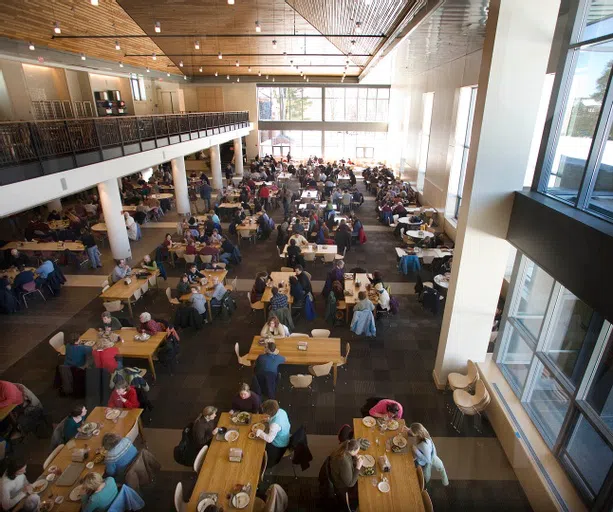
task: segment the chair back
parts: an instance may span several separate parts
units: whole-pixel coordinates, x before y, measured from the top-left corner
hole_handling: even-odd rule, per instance
[[[476,365],[472,360],[468,360],[467,363],[467,377],[468,377],[471,384],[478,380],[479,376],[478,369]]]
[[[157,283],[157,276],[155,275],[151,275],[153,276],[149,277],[148,282],[150,286],[155,286]]]
[[[104,293],[111,287],[108,284],[102,288],[102,293]]]
[[[196,257],[198,255],[192,254],[185,254],[184,256],[185,262],[189,264],[194,263],[195,263]]]
[[[182,483],[178,481],[174,494],[174,503],[176,512],[184,512],[186,509],[185,503],[183,500],[183,492]]]
[[[312,275],[308,272],[303,270],[303,272],[307,277],[310,282],[312,279]]]
[[[423,503],[425,511],[428,512],[434,512],[433,509],[433,505],[430,497],[427,491],[424,488],[421,493]]]
[[[285,267],[281,267],[280,271],[283,272],[294,272],[294,269],[291,267],[287,267],[283,266]]]
[[[346,342],[346,352],[344,358],[343,364],[346,364],[348,360],[348,358],[350,351],[350,343],[348,342]]]
[[[489,404],[489,394],[486,387],[482,380],[477,380],[475,386],[475,394],[473,399],[475,407],[480,411],[479,406],[486,402]]]
[[[288,337],[309,337],[309,335],[304,333],[293,333]]]
[[[313,374],[317,377],[325,376],[330,374],[333,365],[332,361],[328,363],[317,365],[313,365],[311,368]]]
[[[303,255],[305,261],[308,262],[314,262],[316,257],[316,254],[313,252],[305,252]]]
[[[149,288],[149,282],[147,279],[144,284],[140,289],[143,294],[148,292]]]
[[[176,257],[179,259],[183,258],[185,255],[185,249],[181,248],[175,251]]]
[[[43,464],[43,469],[46,470],[48,466],[52,463],[54,459],[57,455],[63,448],[66,445],[62,444],[59,444],[61,445],[56,446],[54,450],[51,453],[46,459]]]
[[[102,304],[107,312],[114,312],[121,311],[123,307],[121,300],[116,300],[114,301],[107,301]]]
[[[28,293],[31,293],[36,291],[36,285],[34,281],[32,281],[22,285],[23,290]]]
[[[65,344],[64,346],[65,338],[64,331],[60,331],[53,336],[49,339],[49,343],[57,352],[61,354],[65,354]]]
[[[315,338],[326,338],[330,337],[331,331],[326,329],[313,329],[311,332],[311,336]]]
[[[324,253],[323,256],[323,261],[326,263],[330,263],[334,261],[336,256],[336,254],[332,253]]]
[[[106,279],[101,283],[101,286],[103,289],[109,285],[109,281],[110,280]]]
[[[212,262],[212,255],[199,255],[200,259],[202,263],[207,264]]]
[[[206,454],[208,450],[208,445],[206,445],[202,447],[202,448],[199,452],[194,462],[193,467],[194,471],[198,474],[203,464]]]
[[[136,289],[133,295],[133,297],[134,301],[138,301],[141,298],[142,294],[142,290],[140,289]]]
[[[424,475],[422,467],[418,465],[416,468],[418,483],[420,491],[423,491],[425,488],[425,484]]]
[[[290,383],[293,388],[309,388],[311,385],[313,380],[313,376],[311,375],[295,374],[297,375],[291,375],[289,378]]]
[[[234,292],[237,292],[237,285],[238,277],[236,277],[232,280],[231,285],[231,287]]]
[[[248,230],[238,230],[238,232],[241,238],[246,239],[248,239],[252,237],[252,232]]]
[[[235,351],[239,365],[247,367],[251,367],[251,361],[240,355],[238,342],[236,342],[235,345]]]
[[[167,287],[165,292],[167,297],[170,303],[171,301],[172,303],[172,295],[171,288],[169,287]]]
[[[127,438],[134,444],[139,434],[139,423],[137,420],[131,430],[127,433],[126,438]]]
[[[264,476],[267,468],[268,460],[268,456],[266,451],[265,450],[261,468],[261,472],[260,481],[261,483],[264,479]]]

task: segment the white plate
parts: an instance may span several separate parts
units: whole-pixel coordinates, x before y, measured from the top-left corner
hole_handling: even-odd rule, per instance
[[[121,412],[119,409],[111,409],[106,412],[105,417],[106,419],[111,420],[118,418]]]
[[[374,467],[375,465],[375,460],[373,456],[369,455],[363,455],[362,458],[363,462],[362,467],[369,468]]]
[[[60,504],[63,503],[65,497],[60,495],[56,497],[54,501],[55,501],[56,504]]]
[[[390,420],[387,424],[387,429],[391,431],[393,431],[398,430],[399,426],[399,422],[395,420]]]
[[[205,499],[198,503],[197,510],[199,512],[201,512],[205,510],[209,505],[213,505],[215,504],[213,500],[209,498],[205,498]]]
[[[86,468],[91,469],[93,469],[94,465],[94,462],[91,461],[86,464]]]
[[[402,448],[406,447],[407,443],[407,441],[403,436],[399,435],[398,435],[393,438],[393,444],[400,448]]]
[[[48,481],[44,479],[39,479],[41,480],[38,480],[32,484],[32,488],[34,493],[39,494],[44,491],[47,487],[48,485]]]
[[[55,473],[57,471],[58,467],[55,465],[53,465],[49,467],[48,466],[47,470],[52,473]]]
[[[85,494],[81,485],[78,485],[71,491],[69,497],[71,501],[75,502],[80,501],[82,494]]]
[[[383,493],[387,493],[390,491],[390,487],[389,483],[385,481],[380,481],[377,486],[380,492],[381,491]]]
[[[56,474],[54,473],[50,473],[46,476],[46,480],[49,482],[53,482],[56,478]]]
[[[232,501],[232,506],[233,506],[238,509],[242,509],[246,508],[249,504],[250,502],[250,498],[248,494],[244,492],[240,492],[233,496]]]
[[[367,427],[373,427],[376,425],[376,421],[373,417],[369,416],[365,416],[362,420],[362,423]]]
[[[238,440],[239,436],[239,432],[234,430],[230,430],[225,433],[224,438],[226,441],[231,442]]]

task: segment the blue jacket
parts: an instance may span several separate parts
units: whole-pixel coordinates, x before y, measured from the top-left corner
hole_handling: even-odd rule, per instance
[[[117,496],[111,505],[107,512],[118,512],[137,511],[142,509],[145,507],[145,503],[138,493],[126,484],[124,484],[121,488]]]
[[[361,310],[357,311],[354,311],[352,320],[351,325],[351,331],[358,335],[364,334],[368,336],[376,336],[376,328],[374,319],[373,315],[370,311],[366,310]]]
[[[270,354],[262,354],[257,358],[255,368],[256,373],[271,372],[277,375],[278,371],[278,367],[286,361],[285,357],[280,355]]]
[[[81,345],[69,345],[65,346],[66,352],[64,364],[68,366],[74,366],[81,367],[85,365],[87,360],[88,355],[92,354],[92,347]]]
[[[279,409],[275,415],[270,420],[270,424],[274,423],[280,426],[281,430],[277,434],[271,444],[276,447],[283,448],[288,447],[290,440],[290,433],[291,427],[288,416],[285,410]]]
[[[105,466],[106,474],[113,476],[118,472],[127,467],[134,459],[138,453],[137,450],[128,438],[122,438],[118,445],[116,446],[108,452],[105,458]]]
[[[416,255],[404,255],[400,260],[398,264],[398,269],[405,275],[411,272],[419,272],[421,268],[420,264],[419,259]]]

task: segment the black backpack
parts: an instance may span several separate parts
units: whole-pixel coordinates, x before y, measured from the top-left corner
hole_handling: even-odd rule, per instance
[[[196,456],[194,452],[191,436],[191,432],[195,423],[191,422],[183,430],[180,442],[174,449],[174,458],[177,463],[183,465],[190,467],[193,465]]]

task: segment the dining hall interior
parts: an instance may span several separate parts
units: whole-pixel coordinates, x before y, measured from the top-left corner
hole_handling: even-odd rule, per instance
[[[607,294],[613,245],[613,73],[613,2],[607,0],[172,0],[6,0],[0,4],[0,366],[0,511],[376,511],[613,511],[613,305]]]

